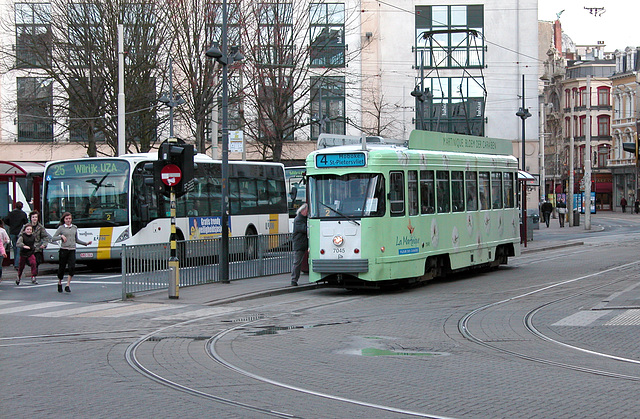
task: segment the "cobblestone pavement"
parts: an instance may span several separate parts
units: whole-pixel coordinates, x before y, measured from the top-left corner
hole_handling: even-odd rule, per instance
[[[287,275],[181,289],[179,300],[169,300],[165,293],[150,293],[127,302],[49,304],[57,301],[0,300],[0,371],[4,383],[0,409],[7,417],[135,417],[151,415],[162,417],[269,417],[282,412],[293,417],[326,418],[361,416],[387,418],[420,416],[469,418],[504,417],[636,417],[640,403],[636,399],[640,380],[640,354],[636,340],[640,324],[640,290],[636,257],[640,217],[615,213],[594,218],[593,232],[584,232],[582,227],[540,229],[519,258],[497,271],[465,275],[391,293],[355,292],[311,286],[289,287]],[[136,359],[148,370],[173,382],[225,400],[242,402],[243,406],[175,390],[143,376],[126,362],[127,350],[141,337],[150,336],[135,349]],[[621,236],[609,236],[600,222],[621,228]],[[12,289],[1,284],[0,292],[7,293]],[[213,361],[215,355],[228,365]]]

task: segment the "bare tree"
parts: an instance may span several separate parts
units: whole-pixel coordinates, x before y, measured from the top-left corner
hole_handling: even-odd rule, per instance
[[[379,88],[368,86],[370,87],[363,87],[363,98],[362,96],[363,107],[362,116],[363,120],[361,126],[354,125],[361,131],[368,135],[392,138],[401,138],[402,134],[402,122],[400,118],[397,118],[397,112],[403,108],[400,104],[393,104],[387,101],[383,92]]]
[[[345,98],[344,71],[349,61],[359,53],[358,46],[353,47],[348,55],[345,43],[345,27],[349,27],[349,16],[345,15],[344,5],[320,1],[311,2],[307,1],[286,2],[279,0],[267,0],[257,3],[249,3],[245,9],[243,18],[242,51],[247,58],[243,66],[244,86],[244,110],[242,116],[245,132],[264,159],[282,160],[283,144],[300,136],[301,130],[317,122],[327,130],[334,126],[343,132],[346,121],[343,107],[331,106],[332,93]]]
[[[39,140],[51,139],[54,132],[59,136],[85,144],[88,156],[96,156],[98,152],[97,144],[104,141],[114,154],[117,149],[117,111],[118,77],[117,24],[124,23],[127,54],[125,85],[127,93],[127,148],[147,151],[155,140],[157,123],[154,109],[156,60],[159,40],[163,36],[152,17],[155,12],[155,2],[143,0],[136,3],[93,0],[77,3],[61,0],[54,0],[49,3],[16,3],[10,14],[0,23],[5,30],[16,32],[16,48],[3,48],[3,71],[12,71],[18,78],[18,130],[33,124],[42,129],[42,121],[49,117],[44,129],[50,131]],[[40,108],[36,114],[31,114],[34,108],[27,106],[31,95],[37,97]],[[30,83],[35,91],[24,90]],[[49,88],[48,92],[42,89],[43,83]]]

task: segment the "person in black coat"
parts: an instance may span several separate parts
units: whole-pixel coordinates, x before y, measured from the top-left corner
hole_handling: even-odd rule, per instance
[[[541,210],[544,216],[544,220],[547,227],[549,227],[549,225],[551,214],[553,210],[553,206],[550,201],[545,201],[541,206]]]
[[[17,246],[17,242],[23,225],[28,223],[27,214],[22,210],[23,206],[23,202],[17,201],[14,208],[5,218],[5,223],[9,228],[9,233],[13,246],[14,266],[17,272],[19,266],[19,250]]]
[[[294,254],[294,260],[291,275],[291,286],[297,286],[300,275],[302,263],[308,249],[307,223],[308,207],[306,203],[298,208],[293,224],[292,242]]]

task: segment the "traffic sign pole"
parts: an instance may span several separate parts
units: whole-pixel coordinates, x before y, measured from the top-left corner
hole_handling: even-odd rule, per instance
[[[170,208],[171,222],[170,245],[170,257],[168,263],[169,271],[170,273],[168,290],[170,299],[179,299],[179,260],[177,256],[176,223],[176,200],[174,186],[171,186],[170,195]]]

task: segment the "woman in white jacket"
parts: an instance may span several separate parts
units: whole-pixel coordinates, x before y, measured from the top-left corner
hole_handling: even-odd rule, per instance
[[[68,265],[68,275],[67,284],[65,288],[66,292],[70,293],[70,283],[75,273],[76,251],[76,244],[81,244],[86,246],[91,245],[93,241],[85,242],[79,239],[77,233],[77,226],[72,224],[72,214],[66,211],[62,216],[62,218],[58,228],[51,239],[52,242],[62,240],[59,252],[59,265],[57,274],[58,280],[58,292],[62,293],[62,280],[64,276],[65,269]]]

